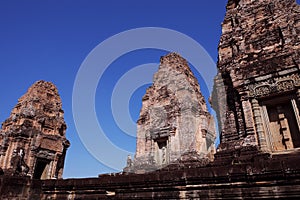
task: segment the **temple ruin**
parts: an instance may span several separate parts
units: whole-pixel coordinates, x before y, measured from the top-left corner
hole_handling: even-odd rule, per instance
[[[125,171],[129,171],[139,173],[156,170],[163,167],[180,160],[198,160],[206,158],[212,162],[215,151],[215,140],[216,136],[214,119],[209,113],[203,95],[201,94],[198,82],[188,65],[188,62],[177,53],[171,53],[160,58],[159,70],[155,73],[153,83],[147,90],[142,100],[142,106],[137,124],[137,147],[134,161],[131,166],[127,166]]]
[[[87,200],[98,199],[270,199],[300,199],[300,193],[300,78],[300,7],[295,0],[228,0],[226,16],[222,25],[222,34],[219,45],[218,70],[211,102],[217,114],[220,137],[220,142],[214,155],[211,143],[214,139],[213,123],[207,109],[198,84],[184,59],[173,53],[161,58],[161,63],[158,71],[154,77],[154,83],[145,94],[138,124],[137,150],[133,163],[130,158],[123,172],[99,175],[99,177],[78,179],[48,179],[55,177],[60,177],[65,153],[69,144],[65,138],[64,133],[66,127],[62,115],[60,100],[54,85],[44,82],[37,82],[19,102],[8,119],[4,122],[1,132],[1,152],[0,162],[5,174],[0,176],[0,199],[83,199]],[[39,159],[46,160],[48,164],[39,165]],[[32,179],[32,177],[49,178],[46,180]],[[202,161],[205,157],[209,158],[207,163]]]
[[[38,81],[29,88],[26,94],[25,94],[19,99],[17,104],[13,109],[8,119],[3,122],[0,137],[0,166],[5,173],[13,175],[27,175],[35,179],[43,179],[62,178],[62,174],[63,170],[66,151],[70,144],[69,143],[65,136],[66,124],[64,120],[61,100],[55,85],[49,82],[42,81]]]

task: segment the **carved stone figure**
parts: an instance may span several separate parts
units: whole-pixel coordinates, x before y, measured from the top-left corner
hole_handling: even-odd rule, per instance
[[[12,157],[10,162],[11,166],[11,169],[12,175],[27,175],[28,171],[29,171],[29,167],[27,165],[24,160],[24,151],[21,147],[20,149],[14,149],[13,152]]]
[[[130,155],[128,155],[127,160],[127,167],[131,167],[132,165],[132,160]]]

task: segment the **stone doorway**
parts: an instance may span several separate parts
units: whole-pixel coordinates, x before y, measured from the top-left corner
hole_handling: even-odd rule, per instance
[[[156,153],[157,151],[156,156],[156,162],[159,166],[160,165],[168,164],[168,146],[167,142],[168,144],[167,138],[162,138],[156,141],[157,145],[157,148],[158,146]]]
[[[33,178],[35,179],[39,179],[43,180],[49,178],[48,175],[50,163],[50,160],[39,158],[37,158],[36,161],[34,172]]]
[[[298,107],[294,98],[289,98],[285,98],[275,99],[263,102],[263,110],[266,133],[267,142],[269,147],[272,151],[283,151],[295,148],[299,148],[300,146],[299,113]]]

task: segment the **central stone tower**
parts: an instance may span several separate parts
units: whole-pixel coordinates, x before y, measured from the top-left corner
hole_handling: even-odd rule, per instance
[[[161,58],[159,69],[154,76],[153,85],[148,88],[142,100],[142,107],[137,124],[137,147],[134,162],[128,161],[128,168],[138,173],[157,169],[180,160],[195,160],[204,158],[213,159],[213,155],[215,151],[215,126],[213,118],[208,112],[204,98],[200,91],[200,88],[197,80],[190,69],[186,60],[176,53],[171,53]]]

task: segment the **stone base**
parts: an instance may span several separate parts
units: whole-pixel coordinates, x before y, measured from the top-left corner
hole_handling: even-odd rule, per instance
[[[104,175],[94,178],[77,179],[33,181],[26,177],[16,177],[0,176],[0,199],[12,199],[18,197],[22,199],[196,199],[271,199],[275,198],[284,199],[299,199],[300,195],[300,152],[296,150],[285,154],[271,154],[259,152],[254,148],[247,147],[235,151],[220,152],[215,155],[215,161],[203,166],[193,164],[181,163],[175,163],[157,171],[146,174],[139,174],[123,173]],[[38,196],[40,198],[30,198]],[[30,190],[34,186],[34,190]]]

